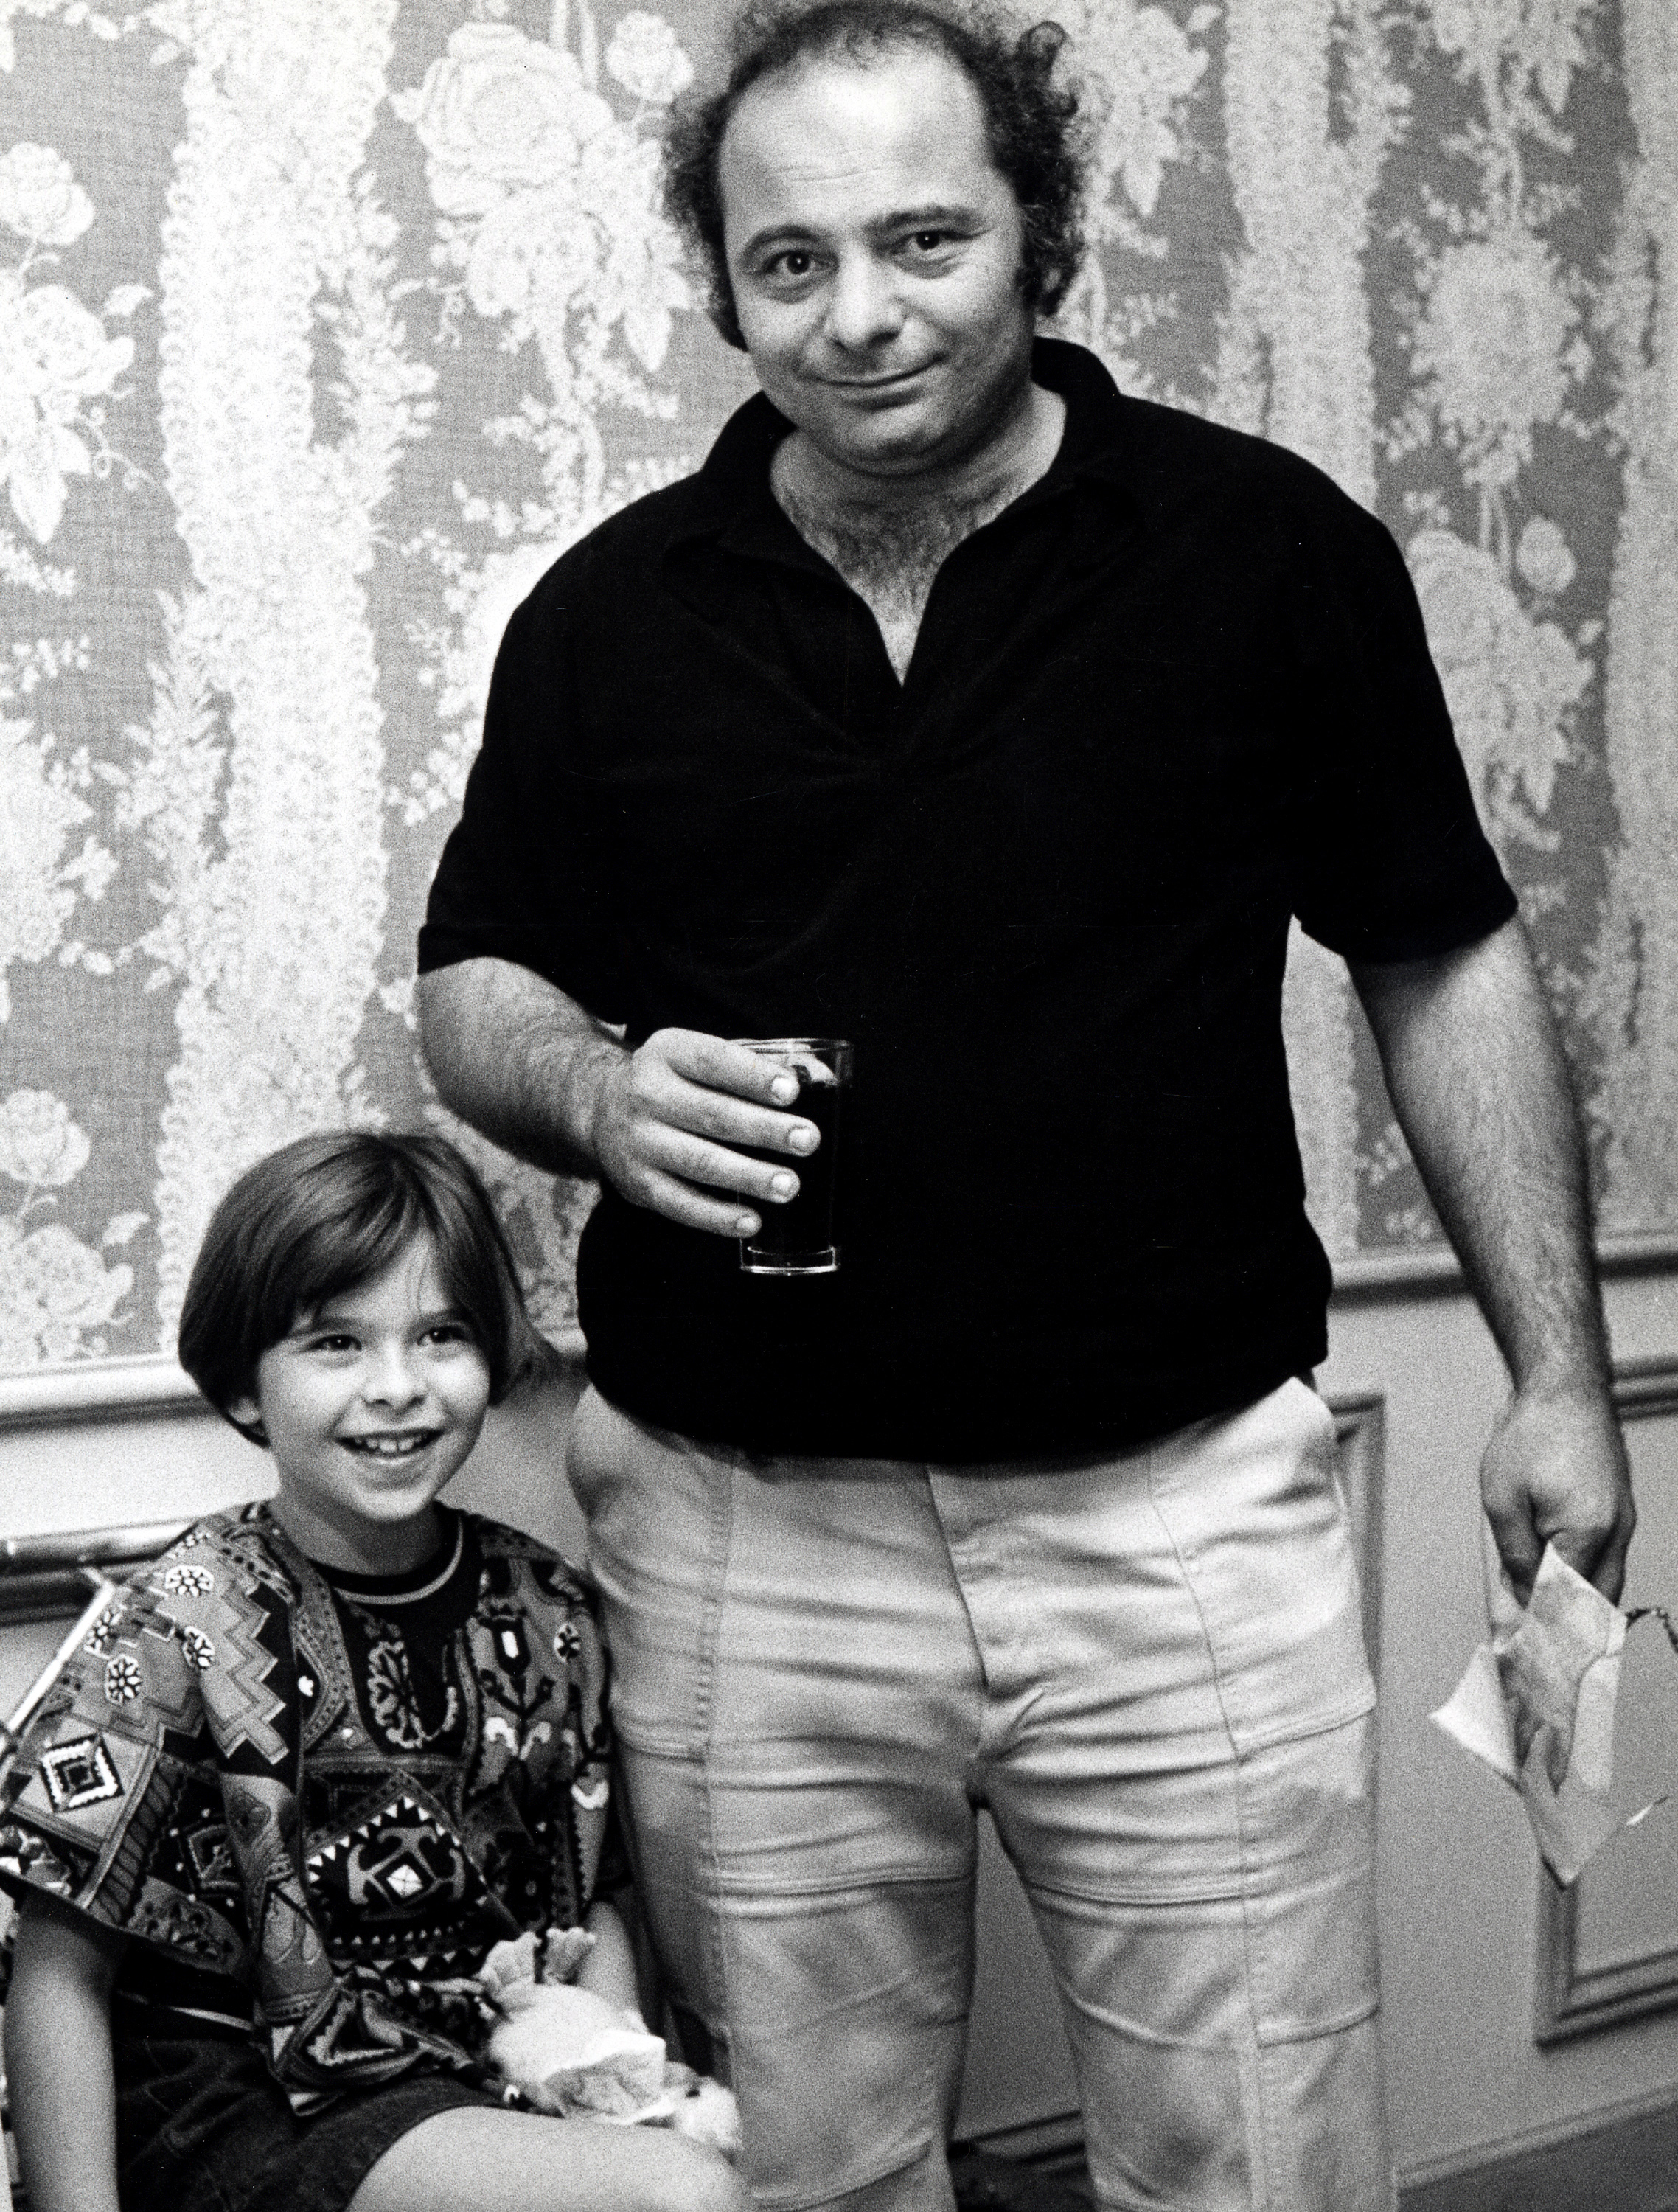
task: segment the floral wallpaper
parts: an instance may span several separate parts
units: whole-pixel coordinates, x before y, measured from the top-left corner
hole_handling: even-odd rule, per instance
[[[473,753],[495,647],[510,611],[556,554],[614,507],[695,466],[751,376],[712,335],[656,201],[657,138],[669,101],[714,61],[722,0],[162,0],[119,15],[77,0],[0,0],[0,1374],[125,1359],[167,1349],[201,1224],[231,1176],[272,1145],[332,1121],[449,1123],[417,1066],[410,1003],[414,929]],[[1666,0],[1061,0],[1062,21],[1092,118],[1091,257],[1059,326],[1102,352],[1124,385],[1271,436],[1308,455],[1387,520],[1409,559],[1484,817],[1518,887],[1576,1064],[1607,1231],[1678,1235],[1678,665],[1670,635],[1678,534],[1678,18]],[[1338,962],[1299,939],[1285,1011],[1314,1216],[1341,1259],[1438,1243]],[[571,1256],[591,1192],[528,1172],[465,1136],[501,1196],[546,1325],[571,1325]]]

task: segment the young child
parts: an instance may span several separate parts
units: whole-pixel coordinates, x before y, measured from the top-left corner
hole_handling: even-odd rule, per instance
[[[511,2109],[484,2058],[485,2021],[471,1978],[503,1938],[583,1925],[595,1940],[577,1978],[640,2026],[630,1943],[609,1895],[625,1880],[611,1814],[600,1650],[583,1592],[564,1562],[533,1540],[438,1502],[533,1338],[490,1202],[464,1159],[439,1138],[347,1132],[291,1143],[240,1180],[210,1222],[185,1298],[179,1357],[211,1404],[274,1458],[277,1498],[200,1522],[106,1611],[33,1721],[0,1799],[0,1879],[21,1903],[4,2041],[15,2126],[34,2212],[743,2212],[748,2201],[722,2158],[670,2132]]]

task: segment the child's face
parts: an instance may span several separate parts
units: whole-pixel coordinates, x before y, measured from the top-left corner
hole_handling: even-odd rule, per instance
[[[369,1571],[398,1571],[423,1559],[435,1540],[434,1501],[465,1459],[477,1438],[489,1402],[489,1370],[468,1321],[452,1304],[438,1279],[431,1239],[421,1236],[383,1273],[331,1297],[261,1355],[255,1393],[228,1408],[243,1423],[259,1420],[271,1446],[280,1486],[279,1512],[289,1533],[306,1552],[330,1565]]]

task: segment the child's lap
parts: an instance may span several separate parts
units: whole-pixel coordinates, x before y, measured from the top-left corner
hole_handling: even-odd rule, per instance
[[[403,2135],[439,2112],[463,2106],[495,2106],[493,2096],[445,2075],[423,2075],[342,2099],[307,2119],[294,2115],[255,2045],[214,2039],[141,2039],[114,2037],[120,2193],[129,2212],[343,2212],[372,2166]]]

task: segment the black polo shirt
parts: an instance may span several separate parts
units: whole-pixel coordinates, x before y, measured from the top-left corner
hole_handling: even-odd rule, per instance
[[[1479,826],[1403,561],[1383,527],[1297,456],[1183,412],[1122,397],[1090,354],[1044,342],[1035,374],[1067,402],[1062,448],[1045,477],[947,559],[901,688],[867,606],[795,532],[769,492],[769,458],[788,426],[760,395],[730,420],[701,472],[619,513],[560,559],[513,618],[496,665],[482,750],[432,891],[420,968],[487,955],[528,966],[638,1041],[669,1024],[721,1035],[843,1035],[856,1045],[842,1164],[843,1267],[834,1277],[773,1279],[742,1273],[734,1243],[679,1228],[605,1190],[582,1238],[578,1286],[592,1376],[607,1397],[646,1421],[755,1449],[968,1462],[1129,1443],[1249,1400],[1323,1355],[1328,1265],[1305,1218],[1279,1017],[1289,916],[1349,958],[1391,962],[1444,952],[1501,925],[1515,903]]]

